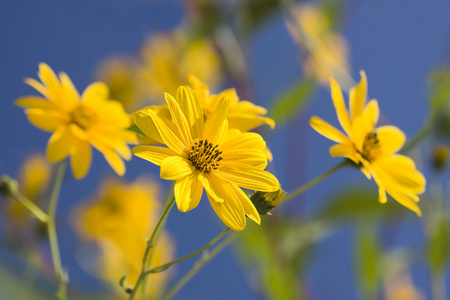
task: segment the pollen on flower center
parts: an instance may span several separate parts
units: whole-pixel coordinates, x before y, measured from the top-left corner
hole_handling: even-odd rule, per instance
[[[98,117],[96,113],[90,108],[82,105],[80,105],[74,109],[70,114],[70,123],[76,124],[78,126],[83,129],[86,129],[96,121]]]
[[[215,170],[219,170],[223,165],[221,156],[222,152],[218,149],[218,145],[214,145],[205,139],[195,139],[192,145],[187,151],[188,158],[196,169],[202,172],[209,173]]]
[[[378,137],[376,132],[369,132],[365,137],[363,144],[361,156],[370,162],[376,159],[381,153],[381,146],[380,146]]]

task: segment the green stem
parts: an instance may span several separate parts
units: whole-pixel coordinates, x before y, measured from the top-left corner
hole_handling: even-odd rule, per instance
[[[164,270],[168,269],[171,266],[182,261],[186,260],[199,254],[203,252],[209,248],[222,238],[225,234],[227,234],[230,229],[231,228],[227,228],[223,231],[206,245],[196,251],[189,254],[185,256],[172,261],[163,265],[150,269],[145,272],[145,276],[152,273],[157,273]]]
[[[315,185],[335,172],[345,166],[349,165],[349,161],[345,160],[344,161],[337,165],[305,184],[301,186],[286,196],[282,203],[286,203],[286,202],[291,200],[303,193]]]
[[[164,223],[164,221],[175,202],[175,197],[173,197],[170,202],[166,205],[165,209],[156,226],[150,238],[147,242],[147,247],[144,254],[141,273],[140,274],[133,290],[130,295],[130,300],[134,299],[140,286],[143,282],[145,276],[145,272],[146,268],[151,262],[149,258],[150,250],[155,246],[155,242],[161,228]]]
[[[168,300],[176,294],[192,277],[198,273],[203,266],[211,260],[219,253],[229,244],[231,243],[233,239],[237,236],[237,232],[230,235],[225,239],[220,242],[210,253],[206,254],[195,263],[189,272],[184,275],[165,295],[161,300]]]
[[[47,223],[48,219],[48,217],[46,213],[41,210],[38,206],[27,198],[22,194],[20,192],[16,191],[11,194],[12,199],[13,198],[23,205],[37,218],[43,223]]]
[[[173,181],[167,193],[166,197],[165,202],[164,202],[166,206],[169,205],[169,204],[173,197],[173,193],[174,189],[175,181]],[[156,236],[155,236],[153,248],[157,245],[159,240],[160,234],[164,226],[165,222],[165,219],[163,222],[156,233],[155,232]],[[151,264],[151,261],[152,263],[155,252],[156,251],[151,251],[149,255],[150,255],[148,259],[147,263],[144,267],[144,264],[142,270],[147,270]],[[147,281],[149,280],[145,280],[145,274],[144,276],[142,286],[142,299],[144,300],[147,298],[146,295],[146,291]]]
[[[420,141],[426,137],[429,133],[432,128],[432,126],[434,119],[435,118],[431,117],[424,127],[422,127],[410,141],[404,146],[400,152],[400,154],[405,154],[412,150],[416,145],[420,143]]]
[[[65,160],[59,164],[55,179],[54,185],[52,191],[49,206],[47,226],[52,259],[54,266],[55,273],[58,278],[59,284],[59,289],[57,295],[60,300],[68,299],[67,295],[66,286],[66,276],[62,267],[57,237],[56,230],[56,224],[55,219],[59,195],[65,171],[67,162]]]

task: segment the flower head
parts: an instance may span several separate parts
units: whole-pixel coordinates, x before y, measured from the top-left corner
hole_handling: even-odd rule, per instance
[[[160,95],[165,92],[175,93],[178,87],[185,82],[188,75],[193,73],[202,78],[207,78],[208,84],[215,87],[222,79],[221,65],[219,56],[212,42],[205,38],[191,39],[188,33],[182,30],[176,30],[169,33],[153,35],[144,42],[138,55],[120,56],[106,59],[99,67],[98,76],[100,80],[107,83],[111,88],[112,97],[123,103],[128,111],[135,111],[150,103],[160,104]]]
[[[413,160],[405,156],[395,154],[403,145],[406,139],[404,133],[394,126],[385,126],[375,127],[378,121],[379,113],[378,103],[374,98],[366,104],[367,90],[367,81],[365,73],[361,71],[361,81],[357,86],[350,90],[350,114],[347,110],[340,87],[336,81],[331,78],[331,94],[338,119],[345,133],[340,131],[316,116],[311,118],[310,125],[318,132],[333,141],[339,143],[330,148],[330,154],[334,157],[345,157],[353,161],[369,179],[373,177],[379,188],[379,201],[383,203],[387,202],[386,192],[401,204],[411,209],[420,216],[421,212],[417,204],[419,200],[418,194],[424,193],[426,181],[424,177],[416,168]]]
[[[131,153],[126,143],[135,140],[134,134],[126,130],[130,123],[129,115],[125,113],[122,105],[116,101],[108,100],[108,88],[105,84],[98,82],[89,85],[80,97],[69,77],[64,73],[60,73],[58,78],[47,64],[40,63],[38,74],[42,83],[30,78],[25,79],[27,83],[41,93],[45,97],[28,96],[20,98],[16,101],[17,105],[25,108],[25,112],[30,122],[35,126],[46,131],[53,132],[47,146],[47,159],[53,163],[58,162],[70,155],[72,171],[76,179],[81,179],[86,175],[90,167],[92,154],[91,145],[100,151],[117,174],[121,175],[125,174],[125,166],[122,159],[130,160]]]
[[[117,179],[104,181],[98,193],[91,201],[85,203],[78,207],[74,216],[76,232],[84,239],[92,241],[99,245],[100,253],[97,275],[109,282],[114,286],[118,288],[118,280],[127,273],[126,284],[134,287],[142,266],[142,260],[147,244],[142,237],[149,237],[158,219],[158,214],[161,208],[158,202],[159,187],[153,180],[143,177],[132,183],[128,184]],[[162,232],[158,246],[155,251],[152,267],[158,266],[169,261],[173,258],[174,248],[170,238],[166,232]],[[154,299],[161,290],[169,277],[167,272],[157,273],[151,276],[152,284],[148,292]]]
[[[170,94],[166,94],[166,99],[172,120],[156,114],[152,109],[139,110],[135,115],[135,122],[145,135],[168,147],[143,145],[134,147],[132,151],[135,155],[161,166],[160,178],[176,181],[174,190],[176,202],[179,210],[185,212],[194,208],[198,205],[204,188],[211,204],[217,214],[226,225],[235,230],[245,229],[246,215],[255,222],[260,223],[260,217],[256,209],[246,194],[239,187],[268,192],[279,190],[280,186],[277,179],[270,172],[263,171],[267,164],[267,160],[264,151],[265,143],[261,136],[255,133],[243,133],[236,129],[229,129],[227,118],[231,102],[226,98],[222,98],[206,120],[200,103],[194,91],[188,87],[179,87],[176,100]]]

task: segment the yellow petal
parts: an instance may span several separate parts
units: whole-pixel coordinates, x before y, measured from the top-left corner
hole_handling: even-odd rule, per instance
[[[401,130],[394,126],[382,126],[376,129],[377,137],[381,146],[382,152],[385,155],[391,155],[401,149],[405,143],[406,137],[404,133]]]
[[[246,132],[251,130],[262,125],[266,124],[270,126],[272,130],[273,129],[275,128],[275,121],[272,119],[266,117],[250,115],[248,114],[242,114],[238,115],[228,115],[227,118],[228,119],[230,128],[235,128],[241,130],[242,132]]]
[[[59,81],[52,69],[48,65],[44,63],[39,63],[39,70],[38,75],[42,82],[47,88],[47,94],[50,101],[51,101],[63,109],[65,106],[64,99],[62,89]]]
[[[259,214],[257,210],[254,205],[246,194],[238,187],[234,185],[230,184],[229,186],[230,188],[238,198],[242,205],[247,216],[256,223],[259,224],[261,223],[261,219]]]
[[[80,97],[78,92],[70,79],[65,72],[61,72],[59,75],[61,81],[61,85],[64,93],[65,99],[69,104],[70,102],[70,106],[75,107],[79,102]]]
[[[425,177],[415,168],[414,161],[405,156],[400,155],[396,155],[388,158],[375,161],[372,165],[373,168],[383,182],[385,187],[388,191],[393,189],[402,191],[405,193],[409,193],[420,194],[424,192],[426,183]]]
[[[365,72],[361,70],[360,72],[361,78],[361,80],[358,85],[351,89],[350,92],[349,96],[350,108],[351,115],[353,120],[361,114],[362,114],[364,108],[367,95],[367,80]]]
[[[220,145],[220,149],[224,152],[229,152],[243,150],[245,151],[249,149],[256,150],[263,150],[266,144],[262,137],[259,134],[251,132],[247,133],[242,133],[238,130],[234,129],[230,129],[232,130],[228,130],[225,136]]]
[[[198,98],[195,92],[191,88],[183,86],[178,89],[177,94],[177,100],[180,107],[187,119],[189,126],[192,130],[192,139],[200,138],[202,134],[204,126],[204,118],[203,111]],[[195,78],[194,80],[199,80]]]
[[[161,165],[160,176],[161,178],[169,180],[177,180],[189,175],[193,173],[193,167],[191,163],[185,159],[179,156],[170,156],[165,159]]]
[[[90,145],[88,142],[77,140],[74,147],[71,157],[71,167],[73,174],[76,179],[81,179],[85,177],[89,169],[91,164],[92,154],[92,150]]]
[[[320,134],[333,141],[340,143],[348,143],[349,141],[347,137],[340,131],[325,121],[318,117],[314,116],[310,119],[310,126]]]
[[[202,196],[203,190],[203,186],[197,178],[197,174],[192,174],[181,179],[176,181],[174,188],[174,192],[177,205],[178,209],[183,212],[186,212],[198,206],[199,203]]]
[[[349,135],[351,128],[351,123],[350,121],[348,112],[345,105],[344,100],[341,89],[338,83],[332,78],[330,78],[331,94],[331,95],[336,112],[339,121],[341,125],[345,132]]]
[[[119,155],[113,150],[107,147],[100,143],[91,142],[91,143],[95,148],[101,152],[108,163],[119,176],[120,176],[124,175],[126,170],[125,165],[123,161]]]
[[[156,141],[156,143],[160,143],[163,144],[164,142],[159,134],[158,130],[150,116],[144,111],[146,110],[142,110],[137,112],[134,114],[134,119],[135,123],[138,127],[146,136],[152,140]]]
[[[359,163],[358,156],[357,158],[355,147],[351,144],[338,144],[331,147],[330,147],[329,151],[331,156],[334,157],[345,157],[350,159],[356,163]]]
[[[52,163],[55,163],[60,161],[67,157],[72,150],[76,143],[76,139],[72,135],[66,126],[60,126],[54,133],[49,140],[47,145],[46,154],[48,161]]]
[[[219,217],[227,226],[236,231],[240,231],[244,229],[246,224],[245,212],[243,207],[237,196],[233,192],[230,188],[228,183],[225,182],[214,176],[209,176],[210,187],[205,186],[206,191],[211,205],[216,213]]]
[[[47,88],[39,82],[36,80],[31,78],[27,78],[23,81],[25,81],[25,83],[29,85],[35,89],[40,93],[46,98],[49,99],[49,94],[48,96]]]
[[[84,91],[81,97],[82,98],[82,102],[87,105],[91,105],[95,106],[107,99],[108,99],[109,95],[109,89],[107,85],[101,82],[94,82],[89,85]]]
[[[413,211],[420,217],[422,214],[420,209],[416,202],[415,202],[409,198],[404,194],[394,191],[392,191],[388,190],[388,193],[398,202],[404,206],[412,210]]]
[[[368,129],[369,127],[372,132],[378,122],[379,114],[379,108],[378,103],[375,99],[371,99],[365,108],[363,112],[365,122],[366,122]]]
[[[226,151],[221,155],[223,159],[223,166],[231,168],[233,164],[237,162],[241,164],[247,164],[262,170],[267,166],[267,159],[266,155],[262,151],[258,152],[254,150],[237,150],[235,151]]]
[[[135,121],[138,126],[143,130],[141,127],[142,123],[149,126],[152,122],[158,133],[161,138],[168,147],[175,151],[179,154],[182,154],[185,146],[174,131],[175,129],[169,128],[164,121],[151,110],[148,110],[144,112],[140,111],[136,113],[135,117]],[[150,120],[148,119],[150,116]],[[145,128],[146,130],[149,128]]]
[[[266,171],[259,170],[255,168],[249,168],[242,170],[238,170],[222,167],[220,171],[216,171],[214,174],[221,178],[234,184],[241,187],[253,190],[270,192],[279,190],[280,185],[278,181],[275,176],[270,173]]]
[[[177,155],[177,153],[169,148],[154,146],[140,145],[142,146],[137,146],[132,149],[132,153],[137,156],[144,159],[149,161],[159,166],[163,163],[164,159],[168,158],[169,156],[173,156]]]
[[[214,144],[216,144],[220,142],[222,136],[219,137],[219,133],[224,133],[224,122],[225,122],[229,107],[229,102],[228,98],[222,98],[219,103],[216,109],[214,110],[206,121],[204,127],[203,138],[206,139]]]
[[[34,96],[25,96],[27,97],[22,97],[16,100],[15,103],[17,105],[24,108],[35,108],[47,110],[54,110],[58,108],[52,103],[48,101],[43,98]]]
[[[190,126],[187,121],[185,116],[179,106],[175,99],[169,94],[165,92],[165,98],[169,108],[173,121],[179,130],[181,134],[180,139],[184,144],[187,149],[192,143],[192,135],[190,130]]]
[[[29,109],[26,111],[28,120],[35,126],[43,130],[52,132],[56,130],[60,125],[67,123],[67,118],[59,112],[54,110],[49,111],[40,109]]]

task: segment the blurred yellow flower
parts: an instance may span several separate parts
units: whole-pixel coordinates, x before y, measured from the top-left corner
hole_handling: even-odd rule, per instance
[[[159,201],[159,188],[155,181],[148,178],[142,177],[133,183],[127,184],[117,179],[104,181],[96,196],[89,202],[82,205],[77,209],[74,217],[76,230],[80,236],[86,239],[95,241],[99,246],[101,254],[98,266],[97,275],[109,282],[115,287],[119,288],[118,283],[120,278],[126,274],[126,284],[131,287],[135,285],[142,266],[142,260],[147,244],[142,237],[150,236],[157,222],[161,208]],[[172,260],[174,253],[174,245],[166,232],[162,232],[159,243],[154,256],[152,267],[156,267]],[[151,299],[156,299],[160,292],[162,292],[170,274],[168,271],[151,275],[149,288],[147,292]]]
[[[348,73],[349,68],[348,57],[348,48],[346,40],[339,34],[333,32],[330,19],[323,8],[308,4],[304,4],[293,9],[292,12],[295,17],[297,24],[287,23],[291,35],[298,44],[305,49],[307,56],[304,62],[304,70],[306,74],[314,77],[323,84],[328,84],[328,76],[338,76],[343,72]]]
[[[113,97],[124,103],[128,111],[134,111],[150,103],[160,104],[164,101],[160,97],[164,92],[175,93],[178,87],[183,84],[190,73],[206,80],[209,85],[215,87],[222,80],[221,64],[220,59],[212,42],[206,39],[191,39],[186,31],[176,30],[167,34],[157,34],[149,38],[144,44],[138,57],[121,57],[108,59],[100,65],[98,75],[100,80],[106,82],[111,88]]]
[[[48,190],[52,174],[52,170],[50,166],[43,155],[39,154],[35,154],[26,159],[21,167],[18,180],[19,184],[19,190],[26,198],[35,203],[39,202],[45,195]],[[4,202],[5,206],[3,209],[5,218],[7,218],[9,224],[13,227],[15,232],[18,230],[22,233],[29,229],[28,226],[28,221],[36,218],[30,218],[31,215],[28,209],[22,204],[15,200],[11,199],[11,201]]]
[[[125,174],[125,166],[122,158],[128,160],[132,157],[127,142],[135,141],[135,135],[125,129],[130,126],[130,119],[119,102],[108,100],[108,88],[105,84],[98,82],[89,85],[80,97],[69,77],[64,73],[60,73],[58,78],[48,65],[40,63],[38,74],[42,83],[30,78],[26,78],[26,83],[33,87],[45,97],[28,96],[17,99],[16,104],[24,108],[30,122],[35,126],[46,131],[53,132],[47,146],[47,159],[53,163],[58,162],[69,156],[71,157],[71,167],[75,178],[80,179],[86,175],[90,167],[92,155],[91,145],[100,151],[113,169],[120,175]]]
[[[412,281],[410,274],[406,273],[397,276],[391,279],[392,276],[386,280],[386,300],[424,300],[425,298],[423,294],[415,287]]]
[[[378,102],[373,98],[366,106],[367,88],[367,81],[365,72],[361,70],[361,80],[359,84],[350,90],[350,115],[347,110],[340,86],[335,80],[331,77],[331,95],[339,122],[344,130],[345,134],[318,117],[313,116],[310,121],[310,125],[318,132],[329,139],[338,143],[330,148],[330,154],[334,157],[345,157],[356,163],[369,180],[373,177],[379,188],[379,201],[384,204],[387,200],[386,192],[401,204],[421,215],[420,209],[416,203],[420,200],[417,195],[424,192],[426,182],[424,176],[416,169],[414,161],[406,156],[395,154],[404,144],[406,138],[403,132],[393,126],[387,126],[375,127],[378,121],[379,113]]]
[[[200,103],[194,91],[188,87],[179,87],[177,94],[177,99],[166,93],[166,100],[173,120],[168,119],[161,115],[157,115],[152,109],[139,110],[135,115],[135,121],[137,125],[145,135],[168,147],[151,146],[145,145],[134,147],[132,151],[137,156],[147,160],[161,167],[160,177],[169,180],[176,180],[174,191],[177,205],[179,210],[185,212],[195,208],[200,201],[204,187],[212,206],[218,216],[226,225],[234,230],[244,230],[246,223],[246,215],[256,223],[260,224],[260,217],[256,209],[246,194],[239,187],[268,192],[279,190],[280,186],[277,179],[270,172],[263,171],[267,164],[267,159],[264,153],[265,143],[261,136],[255,133],[242,133],[236,129],[228,129],[227,117],[230,105],[228,98],[222,98],[206,120]]]

